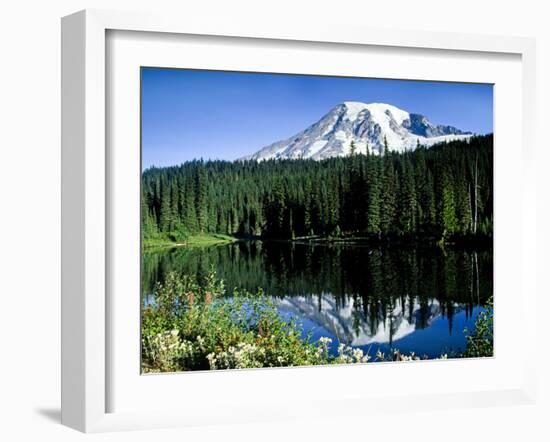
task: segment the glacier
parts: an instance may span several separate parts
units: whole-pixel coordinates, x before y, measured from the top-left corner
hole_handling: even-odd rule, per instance
[[[350,155],[353,141],[356,153],[365,153],[379,154],[383,152],[385,140],[390,150],[401,152],[414,149],[419,145],[428,146],[447,141],[468,139],[475,134],[447,125],[437,125],[432,123],[423,115],[408,112],[386,103],[366,103],[355,101],[347,101],[336,106],[315,123],[293,136],[264,147],[255,153],[239,160],[300,159],[308,159],[321,160],[332,157]]]

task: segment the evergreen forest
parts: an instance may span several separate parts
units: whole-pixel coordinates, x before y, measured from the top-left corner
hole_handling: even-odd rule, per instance
[[[436,241],[456,241],[463,239],[491,238],[493,221],[493,136],[485,135],[462,141],[453,141],[428,147],[418,145],[416,149],[400,153],[395,152],[386,144],[382,154],[357,154],[351,145],[351,155],[318,161],[308,159],[253,161],[194,160],[178,166],[161,168],[151,167],[143,172],[141,202],[143,240],[164,238],[173,241],[184,241],[189,235],[213,233],[245,238],[287,239],[312,238],[432,239]]]

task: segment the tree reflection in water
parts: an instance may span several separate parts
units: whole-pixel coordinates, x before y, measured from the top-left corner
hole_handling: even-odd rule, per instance
[[[443,352],[464,350],[464,326],[473,327],[473,317],[492,294],[492,250],[481,251],[432,248],[372,248],[355,244],[304,244],[293,242],[278,242],[242,241],[227,245],[198,248],[179,247],[143,253],[142,266],[142,294],[144,302],[149,300],[155,283],[162,280],[169,271],[193,274],[200,280],[213,265],[219,278],[224,279],[228,294],[234,287],[254,292],[259,288],[276,299],[281,315],[296,317],[303,323],[304,333],[311,332],[315,337],[326,336],[333,338],[333,351],[339,342],[369,350],[388,350],[394,347],[434,357]]]

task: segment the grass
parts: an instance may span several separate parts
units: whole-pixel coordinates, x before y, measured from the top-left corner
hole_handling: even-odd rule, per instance
[[[174,241],[166,237],[148,238],[143,239],[142,247],[148,249],[155,248],[161,248],[181,246],[196,247],[201,247],[224,244],[236,241],[236,238],[230,236],[221,234],[206,233],[204,234],[196,234],[188,236],[184,241]]]
[[[227,235],[219,234],[200,234],[196,235],[192,235],[188,238],[184,244],[188,246],[208,246],[218,244],[228,243],[236,241],[235,238]]]

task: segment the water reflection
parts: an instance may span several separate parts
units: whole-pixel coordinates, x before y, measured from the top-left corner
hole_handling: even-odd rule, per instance
[[[355,245],[317,245],[282,242],[260,242],[256,241],[204,248],[177,248],[143,254],[142,288],[143,296],[151,295],[156,281],[162,281],[167,273],[172,270],[196,275],[200,281],[213,265],[228,289],[237,288],[254,292],[260,287],[275,300],[282,315],[297,318],[302,322],[304,334],[311,333],[313,337],[328,336],[333,339],[333,352],[339,341],[374,352],[379,349],[387,352],[391,347],[435,357],[444,352],[458,352],[464,349],[464,327],[472,327],[480,305],[484,303],[492,293],[492,251],[442,250],[435,248],[399,249],[394,248],[376,249]]]

